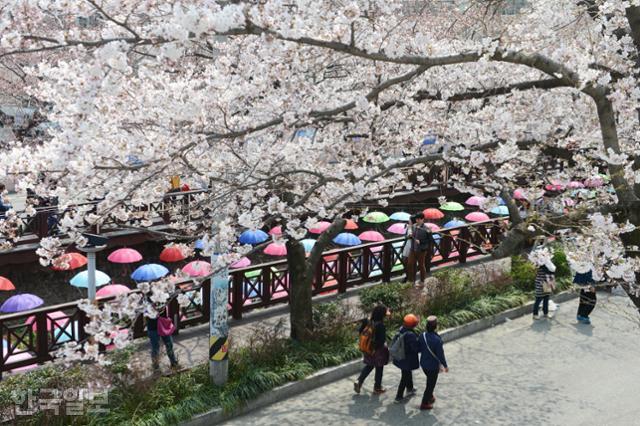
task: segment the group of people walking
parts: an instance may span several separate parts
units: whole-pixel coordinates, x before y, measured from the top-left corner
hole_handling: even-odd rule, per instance
[[[401,370],[401,378],[396,394],[395,403],[403,403],[407,398],[416,394],[413,379],[413,371],[421,368],[426,376],[427,380],[420,407],[423,411],[432,409],[436,399],[434,391],[440,372],[449,372],[444,352],[442,339],[437,333],[437,319],[434,315],[428,317],[426,323],[426,331],[418,334],[415,329],[419,323],[418,317],[412,314],[408,314],[404,317],[402,326],[397,332],[389,347],[386,340],[386,328],[384,323],[388,310],[384,305],[378,305],[373,310],[369,319],[364,320],[359,330],[360,336],[359,346],[364,355],[364,366],[357,380],[354,384],[354,391],[359,394],[366,379],[371,372],[375,370],[373,393],[378,395],[387,391],[382,385],[384,367],[391,360],[395,366]]]

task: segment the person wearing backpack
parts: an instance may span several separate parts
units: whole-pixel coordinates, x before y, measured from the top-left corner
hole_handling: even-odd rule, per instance
[[[427,326],[426,330],[420,337],[418,341],[419,347],[419,352],[421,353],[420,364],[427,378],[427,383],[420,407],[421,410],[431,410],[436,399],[433,393],[436,385],[439,373],[444,372],[448,373],[448,368],[444,352],[442,338],[436,333],[437,325],[437,317],[432,315],[427,318]]]
[[[386,391],[382,386],[383,369],[389,360],[389,351],[386,342],[386,329],[384,324],[384,320],[387,314],[387,307],[383,305],[377,305],[373,310],[369,320],[364,320],[359,331],[360,336],[359,343],[359,347],[363,354],[363,360],[365,365],[360,374],[358,379],[354,384],[354,391],[359,394],[363,384],[368,375],[375,369],[374,394],[379,395]]]
[[[413,314],[409,314],[404,317],[402,326],[394,338],[390,348],[390,352],[393,364],[401,370],[401,378],[396,395],[395,402],[400,403],[404,401],[404,392],[407,391],[407,397],[415,395],[416,391],[413,384],[413,378],[412,371],[419,368],[418,351],[418,337],[414,330],[419,322],[418,318]]]

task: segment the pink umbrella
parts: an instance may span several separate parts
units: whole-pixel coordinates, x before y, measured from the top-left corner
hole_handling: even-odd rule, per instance
[[[548,184],[544,187],[546,191],[557,192],[563,191],[564,190],[564,186],[563,185],[553,184]]]
[[[528,198],[524,190],[524,189],[519,188],[514,191],[513,197],[518,200],[528,200]]]
[[[116,295],[129,293],[131,290],[127,286],[119,284],[111,284],[103,287],[96,292],[96,296],[101,297],[114,296]]]
[[[480,222],[490,220],[489,216],[484,213],[480,212],[473,212],[468,214],[464,217],[469,221],[476,222]]]
[[[404,223],[395,223],[393,224],[387,228],[387,232],[393,233],[395,234],[404,235],[406,230],[406,224]],[[360,237],[362,240],[362,235]]]
[[[212,270],[210,263],[205,261],[198,260],[190,262],[182,268],[182,271],[187,274],[191,277],[202,277],[211,274]]]
[[[282,234],[282,227],[279,225],[274,227],[268,232],[269,235],[276,236],[281,236]]]
[[[573,200],[569,198],[565,198],[561,201],[563,201],[564,206],[569,207],[573,207],[575,204],[574,200]]]
[[[486,201],[486,198],[482,196],[472,196],[466,200],[465,204],[472,206],[479,206]]]
[[[573,189],[575,189],[584,188],[584,184],[578,181],[572,181],[568,184],[568,188]]]
[[[286,245],[281,243],[271,243],[262,251],[266,254],[274,256],[286,256],[287,252]]]
[[[383,235],[376,231],[373,231],[369,230],[371,231],[366,231],[361,233],[359,236],[360,240],[373,242],[384,241],[385,239]]]
[[[594,177],[585,180],[584,183],[585,186],[591,188],[599,187],[603,186],[604,182],[602,178],[598,177]]]
[[[113,263],[120,263],[124,264],[129,263],[134,263],[142,260],[142,255],[136,250],[128,248],[121,248],[114,251],[108,256],[108,260]]]
[[[241,259],[233,263],[230,267],[233,268],[242,268],[251,265],[251,263],[250,259],[246,257],[242,257]]]
[[[319,221],[314,227],[309,230],[310,233],[316,234],[320,234],[330,227],[332,223],[325,221]]]
[[[53,328],[65,328],[69,321],[69,315],[61,311],[55,311],[47,314],[47,329],[49,332]],[[35,323],[36,319],[35,316],[29,316],[25,322],[26,325],[31,325],[33,331],[37,330],[37,324]]]
[[[429,222],[425,222],[424,225],[428,227],[433,231],[439,231],[440,229],[440,228],[437,224]]]

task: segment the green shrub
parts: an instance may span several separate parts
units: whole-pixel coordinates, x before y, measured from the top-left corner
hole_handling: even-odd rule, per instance
[[[566,255],[563,249],[559,247],[554,249],[554,253],[552,259],[552,261],[556,267],[556,271],[555,272],[556,278],[564,278],[571,277],[571,272]]]
[[[512,262],[510,275],[516,288],[525,291],[533,291],[535,288],[535,279],[537,271],[535,265],[527,260],[523,256],[517,255],[511,258]]]
[[[392,313],[402,312],[405,304],[405,292],[412,287],[411,284],[389,283],[381,284],[370,287],[360,292],[360,304],[363,312],[370,313],[376,305],[383,304],[390,309]]]

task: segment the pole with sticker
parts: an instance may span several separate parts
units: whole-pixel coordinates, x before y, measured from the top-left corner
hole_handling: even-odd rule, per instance
[[[228,309],[227,311],[229,281],[228,276],[228,269],[225,267],[221,269],[218,261],[221,251],[221,245],[218,236],[217,222],[212,227],[212,237],[214,244],[214,249],[211,258],[211,264],[213,269],[219,271],[211,278],[210,295],[210,307],[209,372],[211,380],[215,385],[224,385],[228,379]]]

